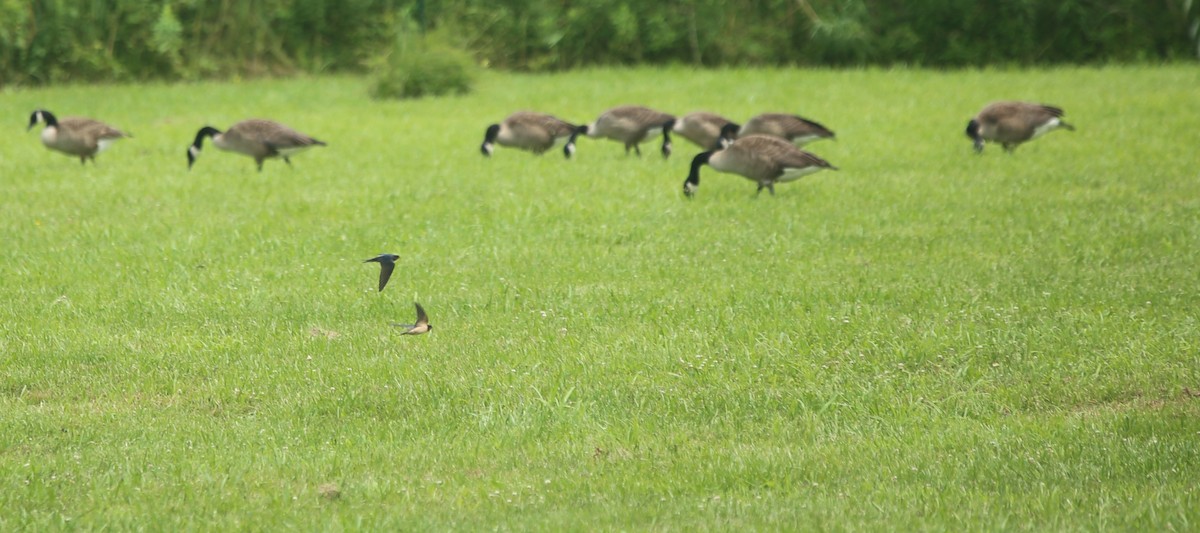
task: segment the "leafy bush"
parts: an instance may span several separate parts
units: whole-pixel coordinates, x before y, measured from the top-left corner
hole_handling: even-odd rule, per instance
[[[428,96],[440,96],[448,94],[466,94],[473,88],[475,68],[472,58],[466,53],[448,46],[423,42],[398,45],[396,52],[382,62],[371,92],[374,98],[418,98]]]

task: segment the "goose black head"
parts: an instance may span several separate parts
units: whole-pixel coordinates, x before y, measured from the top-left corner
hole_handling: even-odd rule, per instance
[[[983,139],[979,131],[980,125],[978,121],[979,120],[971,119],[968,124],[965,131],[966,135],[974,141],[974,149],[977,153],[981,153],[983,151],[984,143]]]
[[[737,138],[738,131],[742,127],[738,124],[730,122],[721,127],[719,136],[713,149],[724,149],[734,142]]]
[[[489,157],[492,155],[493,149],[493,145],[500,130],[500,124],[492,124],[485,130],[485,138],[481,146],[481,152],[484,156]]]
[[[55,116],[47,110],[39,109],[32,112],[28,126],[27,131],[31,130],[38,122],[45,122],[48,127],[54,127],[58,124]]]

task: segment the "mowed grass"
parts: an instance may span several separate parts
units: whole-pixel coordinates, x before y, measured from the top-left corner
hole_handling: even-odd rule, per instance
[[[541,76],[489,73],[470,97],[373,102],[362,78],[60,88],[4,92],[0,104],[7,122],[0,165],[0,530],[93,529],[504,530],[1195,530],[1200,522],[1200,267],[1200,171],[1197,166],[1200,69],[1183,66],[1022,71],[600,70]],[[686,201],[680,190],[695,148],[681,138],[667,162],[650,142],[639,160],[611,141],[581,140],[575,160],[499,148],[490,160],[477,152],[485,127],[517,109],[537,109],[582,123],[624,102],[674,111],[713,110],[740,121],[761,111],[799,112],[836,130],[839,140],[808,147],[841,168],[778,187],[777,197],[755,196],[752,182],[706,168],[697,198]],[[189,173],[184,152],[200,125],[226,126],[247,117],[272,117],[330,144],[256,173],[251,159],[208,147]],[[1079,131],[1052,133],[1007,155],[994,145],[977,157],[962,130],[986,101],[1011,98],[1058,104]],[[135,134],[87,165],[45,149],[23,122],[36,107],[98,118]],[[412,320],[414,299],[426,307],[436,328],[429,336],[401,337],[388,323]],[[388,289],[375,293],[378,266],[360,262],[383,251],[402,256]]]

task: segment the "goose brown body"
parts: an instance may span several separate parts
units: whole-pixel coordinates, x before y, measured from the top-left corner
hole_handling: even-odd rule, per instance
[[[39,122],[45,122],[46,126],[40,136],[42,143],[48,148],[80,159],[81,163],[86,164],[87,160],[95,161],[95,155],[116,140],[130,136],[120,130],[97,120],[81,117],[65,117],[59,120],[50,112],[43,110],[37,110],[32,113],[29,126],[30,129]]]
[[[552,148],[556,144],[565,140],[564,153],[568,158],[574,151],[574,138],[584,131],[579,126],[569,123],[549,114],[527,111],[518,111],[508,116],[501,122],[488,127],[481,150],[485,156],[490,156],[493,150],[493,143],[541,154]]]
[[[260,172],[265,159],[280,157],[290,165],[290,156],[314,146],[325,146],[325,143],[274,121],[261,119],[249,119],[237,123],[223,132],[207,126],[198,131],[196,138],[188,153],[190,168],[201,149],[204,136],[211,137],[214,145],[223,150],[235,152],[254,158]]]
[[[714,113],[700,111],[687,114],[677,120],[674,126],[673,131],[701,148],[706,150],[718,147],[718,142],[722,139],[721,132],[726,125],[733,124],[729,119]]]
[[[1062,108],[1050,105],[1017,101],[997,101],[986,106],[969,122],[966,133],[973,139],[976,151],[982,153],[984,142],[996,142],[1001,144],[1007,152],[1012,152],[1019,145],[1050,131],[1061,128],[1073,131],[1074,127],[1062,120],[1064,113]]]
[[[640,157],[639,144],[661,133],[664,137],[661,150],[665,158],[670,156],[671,150],[671,142],[669,134],[675,123],[675,116],[641,106],[619,106],[602,113],[595,122],[587,126],[587,136],[595,138],[606,138],[624,143],[626,155],[632,147]]]
[[[835,137],[835,133],[819,123],[799,116],[779,113],[764,113],[748,119],[738,132],[738,137],[753,135],[764,135],[782,138],[802,146],[806,144],[817,140]]]
[[[758,192],[765,188],[774,195],[774,184],[798,180],[802,177],[825,169],[838,170],[835,166],[815,155],[779,138],[761,135],[751,135],[737,140],[724,149],[700,153],[694,158],[688,178],[684,184],[684,191],[690,198],[699,186],[699,167],[706,164],[719,171],[738,174],[758,184]]]

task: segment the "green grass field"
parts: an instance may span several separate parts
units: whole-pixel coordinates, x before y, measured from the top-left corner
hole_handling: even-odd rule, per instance
[[[598,70],[535,77],[487,73],[470,97],[398,102],[371,101],[362,78],[57,88],[0,92],[5,127],[0,164],[0,529],[297,530],[1079,530],[1195,531],[1200,523],[1200,270],[1199,69],[1183,66],[1024,71]],[[680,190],[696,148],[677,138],[675,156],[626,157],[617,142],[582,139],[574,160],[498,147],[490,161],[477,152],[485,127],[517,109],[537,109],[582,123],[624,102],[681,114],[706,108],[740,120],[762,111],[794,111],[829,125],[840,138],[807,147],[838,166],[756,198],[751,181],[704,168],[702,188],[692,202]],[[275,118],[330,144],[256,173],[251,159],[208,147],[189,173],[184,152],[200,125],[222,128],[247,117]],[[1078,132],[1054,132],[1007,155],[995,144],[976,157],[962,128],[983,103],[1013,97],[1062,105]],[[95,167],[47,150],[24,125],[36,107],[101,119],[136,135],[99,155]],[[436,328],[429,336],[401,337],[388,323],[412,319],[412,301],[424,304]],[[383,251],[402,255],[388,290],[375,293],[378,266],[360,262]]]

